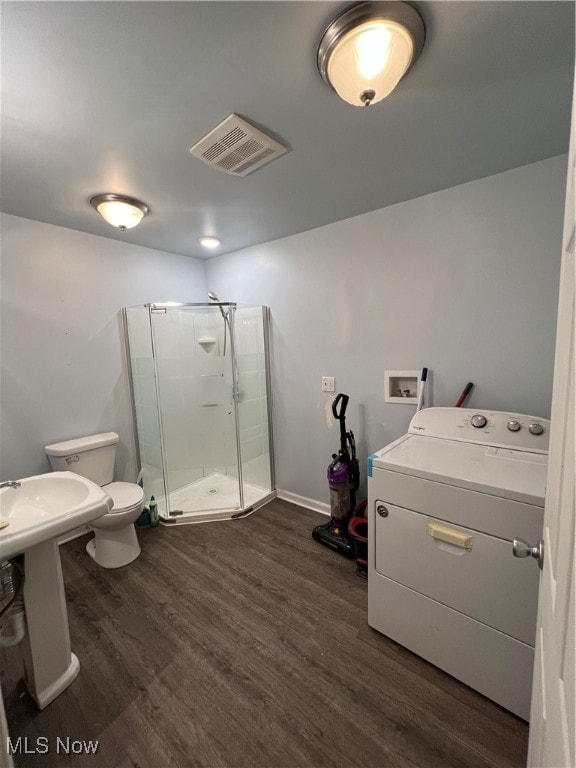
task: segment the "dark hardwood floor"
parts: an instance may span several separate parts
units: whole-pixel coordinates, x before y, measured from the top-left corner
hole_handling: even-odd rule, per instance
[[[50,752],[15,756],[15,766],[93,768],[313,768],[317,766],[377,768],[505,768],[525,765],[528,725],[368,627],[366,620],[366,582],[356,576],[354,564],[311,540],[310,530],[326,518],[277,499],[248,518],[229,522],[141,530],[142,556],[128,567],[110,572],[97,566],[85,553],[86,536],[61,547],[73,650],[80,659],[81,671],[75,682],[43,712],[38,712],[22,685],[18,649],[0,649],[0,666],[11,738],[26,736],[32,749],[38,737],[49,737]],[[97,754],[77,755],[57,754],[57,740],[99,741]]]

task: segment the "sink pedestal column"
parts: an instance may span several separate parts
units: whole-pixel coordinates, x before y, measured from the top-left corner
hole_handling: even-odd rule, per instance
[[[46,708],[76,677],[79,671],[79,661],[71,651],[67,610],[58,543],[56,539],[50,539],[27,550],[24,555],[24,568],[25,576],[24,591],[27,631],[21,645],[25,669],[25,682],[31,695],[40,709]]]

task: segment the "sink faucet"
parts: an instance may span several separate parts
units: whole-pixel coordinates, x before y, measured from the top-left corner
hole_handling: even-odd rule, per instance
[[[21,487],[21,482],[19,481],[2,481],[4,482],[0,482],[0,489],[7,488],[13,488],[15,489]]]

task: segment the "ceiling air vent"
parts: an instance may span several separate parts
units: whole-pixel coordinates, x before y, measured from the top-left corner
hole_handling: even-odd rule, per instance
[[[212,167],[225,173],[243,177],[287,152],[286,148],[266,134],[235,114],[231,114],[203,138],[190,148],[190,153]]]

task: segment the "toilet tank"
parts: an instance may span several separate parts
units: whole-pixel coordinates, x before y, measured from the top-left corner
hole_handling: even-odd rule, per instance
[[[72,471],[92,481],[101,487],[113,481],[116,446],[119,441],[119,435],[113,432],[108,432],[66,441],[46,446],[45,451],[49,459],[53,471]]]

